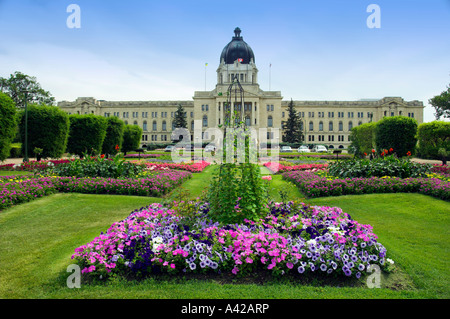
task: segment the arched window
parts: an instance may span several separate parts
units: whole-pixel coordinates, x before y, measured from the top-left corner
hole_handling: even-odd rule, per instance
[[[247,115],[245,118],[245,125],[248,126],[246,127],[251,126],[251,121],[250,116]]]
[[[162,123],[162,131],[166,131],[166,122],[165,119]]]
[[[203,127],[207,127],[208,125],[208,120],[207,115],[204,115],[203,118]]]
[[[349,132],[353,127],[353,124],[351,120],[348,124],[348,128]]]
[[[343,123],[341,120],[339,123],[339,131],[343,131]]]
[[[155,121],[153,121],[152,125],[152,129],[153,131],[157,131],[157,122]]]
[[[309,131],[313,131],[314,130],[314,126],[312,121],[310,121],[309,124]]]
[[[138,123],[139,122],[135,121],[134,120],[133,125],[138,125]]]
[[[319,123],[319,131],[323,131],[323,123],[321,120]]]
[[[331,120],[329,123],[329,131],[332,132],[333,130],[333,123]]]
[[[273,121],[272,116],[269,116],[268,119],[268,127],[272,127],[273,125]]]
[[[358,127],[360,125],[362,125],[362,121],[359,121],[358,123]]]
[[[143,124],[143,131],[147,131],[147,121],[144,121]]]

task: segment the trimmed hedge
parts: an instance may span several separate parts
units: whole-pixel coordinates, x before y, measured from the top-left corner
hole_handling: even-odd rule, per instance
[[[122,146],[122,150],[125,154],[130,151],[134,151],[139,148],[141,138],[143,131],[139,126],[135,125],[125,125],[124,129]]]
[[[78,155],[82,158],[85,154],[98,155],[102,148],[103,142],[105,138],[108,124],[106,118],[92,114],[84,115],[69,115],[70,123],[70,132],[67,150],[69,153]]]
[[[352,128],[350,137],[351,141],[351,146],[352,150],[356,156],[361,157],[365,154],[370,154],[372,149],[374,149],[375,141],[375,134],[377,123],[373,122],[371,123],[366,123]]]
[[[27,152],[30,157],[34,156],[34,148],[41,148],[42,150],[41,157],[59,158],[65,153],[67,145],[69,130],[69,117],[66,112],[55,106],[40,105],[32,104],[27,106],[28,120],[28,143]],[[22,145],[22,153],[25,154],[25,113],[23,110],[20,115],[20,121],[19,128]]]
[[[380,153],[383,150],[393,148],[395,151],[398,157],[407,156],[408,152],[414,154],[417,142],[417,127],[418,125],[416,120],[405,116],[395,116],[393,117],[387,117],[377,122],[375,136],[375,141],[377,149]]]
[[[117,117],[108,117],[107,119],[108,127],[107,125],[106,135],[102,147],[102,153],[110,155],[116,155],[121,147],[122,146],[125,123]],[[116,148],[117,145],[117,150]]]
[[[5,94],[0,92],[0,161],[4,160],[9,157],[12,142],[16,134],[17,122],[16,113],[16,109],[15,105],[13,101],[9,96]]]
[[[450,123],[442,121],[432,121],[434,122],[424,123],[419,125],[417,133],[418,139],[418,155],[422,158],[437,159],[442,160],[442,156],[438,154],[439,149],[443,148],[449,152],[450,152]]]

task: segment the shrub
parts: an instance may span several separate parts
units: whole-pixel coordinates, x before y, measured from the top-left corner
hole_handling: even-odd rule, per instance
[[[443,147],[446,151],[450,151],[450,123],[442,121],[434,121],[427,123],[423,123],[419,125],[417,133],[418,139],[418,155],[422,158],[437,159],[441,160],[443,158],[439,154],[439,149]]]
[[[414,153],[417,142],[416,132],[417,134],[417,122],[415,119],[403,116],[396,116],[392,117],[386,117],[378,122],[377,121],[375,137],[376,146],[379,152],[385,149],[393,148],[395,151],[398,157],[406,156],[408,152]]]
[[[362,157],[364,153],[369,154],[374,147],[375,141],[375,136],[376,122],[366,123],[352,128],[350,137],[351,143],[351,147],[355,155],[359,157]]]
[[[70,133],[68,143],[67,151],[72,154],[75,154],[82,157],[86,154],[96,155],[100,153],[106,135],[107,125],[107,120],[103,117],[91,114],[87,115],[69,115],[70,123]]]
[[[368,177],[381,177],[386,176],[406,178],[411,177],[426,177],[426,174],[431,172],[431,165],[416,163],[409,160],[409,158],[404,158],[400,159],[392,155],[388,156],[380,157],[371,160],[367,159],[356,159],[341,161],[337,161],[333,162],[328,165],[329,175],[341,178]]]
[[[9,156],[12,142],[16,134],[17,121],[16,114],[16,109],[15,105],[13,101],[9,96],[5,94],[0,92],[0,161],[4,161]]]
[[[143,130],[139,126],[135,125],[125,125],[124,129],[122,146],[122,150],[125,154],[130,151],[134,151],[139,148],[139,145],[141,138]]]
[[[30,157],[34,154],[33,150],[37,148],[43,149],[41,155],[42,157],[59,158],[63,155],[66,150],[69,131],[69,116],[63,111],[56,106],[38,105],[31,104],[27,106],[28,120],[28,148],[27,153]],[[22,145],[22,152],[25,153],[25,115],[23,111],[20,116],[20,133]]]
[[[122,146],[124,129],[124,122],[117,117],[108,117],[107,120],[108,125],[107,126],[106,135],[102,147],[102,153],[109,155],[116,155]]]

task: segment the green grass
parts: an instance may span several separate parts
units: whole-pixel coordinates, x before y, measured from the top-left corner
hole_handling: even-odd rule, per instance
[[[207,280],[178,278],[167,280],[151,278],[138,282],[117,279],[103,284],[83,284],[80,289],[70,289],[66,287],[67,266],[71,264],[70,258],[75,248],[90,241],[102,231],[106,231],[113,222],[123,219],[134,210],[163,199],[131,196],[69,194],[56,194],[8,209],[0,213],[0,298],[145,298],[228,299],[232,298],[267,299],[347,298],[356,299],[437,298],[448,299],[450,295],[448,284],[449,253],[448,248],[450,203],[419,194],[380,194],[333,197],[306,200],[295,186],[283,181],[280,175],[273,175],[271,196],[276,197],[279,189],[287,190],[290,198],[306,201],[316,205],[339,206],[359,222],[372,225],[382,244],[386,246],[389,256],[395,260],[398,269],[396,273],[382,279],[382,289],[369,289],[364,286],[358,287],[325,285],[315,282],[304,284],[282,280],[271,280],[261,285],[238,281],[227,283],[211,279]],[[195,173],[191,179],[183,183],[183,187],[190,191],[191,199],[199,196],[208,185],[216,166],[209,166],[201,173]],[[167,199],[174,199],[176,192],[172,192]]]
[[[0,176],[14,176],[31,175],[32,173],[33,172],[23,171],[5,171],[1,170],[0,172]]]

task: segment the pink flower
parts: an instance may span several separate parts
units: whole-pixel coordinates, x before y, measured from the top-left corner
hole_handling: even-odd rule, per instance
[[[253,259],[252,259],[249,257],[247,257],[246,260],[247,263],[253,263]]]
[[[262,176],[262,179],[269,181],[272,180],[272,176],[268,175],[264,176]]]

